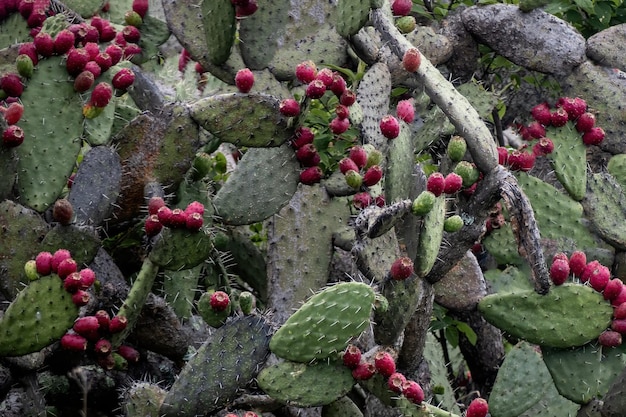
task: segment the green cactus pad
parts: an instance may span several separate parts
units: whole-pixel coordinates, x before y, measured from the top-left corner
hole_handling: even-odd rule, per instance
[[[414,148],[409,126],[402,120],[399,136],[390,142],[388,148],[388,160],[393,162],[387,164],[384,177],[385,185],[385,199],[388,204],[394,203],[404,199],[409,198],[410,192],[413,185],[413,180],[412,176],[415,164]]]
[[[82,17],[86,19],[91,17],[98,13],[101,9],[105,2],[104,0],[64,0],[64,5],[71,10],[77,13]],[[119,7],[116,3],[115,7]]]
[[[359,83],[357,91],[357,101],[361,107],[363,112],[363,120],[361,124],[361,131],[364,143],[369,143],[384,154],[386,154],[389,140],[383,136],[380,130],[380,122],[383,116],[388,115],[390,102],[388,93],[391,89],[391,77],[389,69],[385,63],[376,63],[369,68]],[[403,146],[402,149],[406,149],[406,144]]]
[[[494,417],[517,417],[540,401],[548,387],[552,382],[549,372],[542,360],[541,354],[532,346],[525,342],[521,342],[506,354],[504,361],[500,367],[494,386],[489,398],[489,409]]]
[[[167,393],[165,389],[154,383],[140,381],[136,381],[123,393],[123,409],[126,417],[133,417],[154,416],[159,415],[159,410]]]
[[[113,124],[116,118],[116,105],[117,99],[113,98],[98,117],[87,119],[85,119],[84,126],[84,138],[90,146],[106,145],[110,142]]]
[[[346,38],[355,34],[363,27],[368,20],[369,16],[370,6],[369,2],[358,0],[343,0],[338,2],[337,7],[337,11],[332,15],[336,18],[334,23],[337,31],[340,35]]]
[[[13,13],[1,22],[3,23],[0,26],[0,49],[7,48],[18,43],[30,42],[32,39],[29,34],[29,29],[26,20],[18,13]]]
[[[66,249],[70,251],[73,258],[79,266],[88,265],[94,258],[101,246],[101,241],[94,227],[90,226],[85,226],[69,225],[65,226],[61,225],[55,225],[46,235],[41,244],[41,250],[53,253],[59,249]]]
[[[164,21],[153,17],[148,14],[143,18],[143,22],[140,29],[141,33],[141,37],[139,43],[141,50],[140,58],[134,57],[132,58],[132,62],[136,64],[140,64],[156,57],[160,54],[159,48],[158,47],[167,41],[171,34],[167,25]]]
[[[322,362],[308,364],[285,361],[265,368],[258,375],[258,384],[269,396],[281,402],[296,406],[305,407],[321,406],[332,403],[349,392],[355,383],[350,370],[341,364]]]
[[[202,266],[201,264],[193,268],[176,271],[169,271],[165,272],[163,282],[163,290],[165,299],[180,319],[185,319],[190,317],[192,313],[193,302],[197,288]]]
[[[613,310],[609,303],[597,292],[590,287],[567,283],[560,286],[553,287],[547,295],[540,295],[531,290],[520,291],[509,293],[488,295],[480,301],[478,306],[486,320],[507,333],[532,343],[558,348],[565,348],[583,345],[597,338],[609,325],[611,321]]]
[[[389,301],[389,308],[385,311],[375,310],[374,321],[376,324],[374,328],[374,337],[377,344],[384,345],[392,345],[402,333],[412,316],[408,311],[415,311],[420,298],[421,288],[421,280],[414,278],[400,281],[389,280],[385,282],[380,293]]]
[[[264,362],[268,353],[268,347],[270,327],[262,317],[246,316],[232,320],[213,332],[207,341],[200,347],[195,355],[188,361],[169,391],[160,410],[160,415],[167,417],[177,417],[209,414],[221,408],[236,397],[238,390],[246,386],[256,374],[259,366]]]
[[[253,148],[248,150],[238,164],[236,169],[215,196],[214,201],[216,213],[225,223],[234,225],[251,224],[261,221],[278,212],[280,208],[287,204],[297,189],[299,177],[298,164],[292,148],[286,144],[282,146],[270,148]]]
[[[418,275],[422,277],[428,274],[432,268],[436,260],[443,237],[445,217],[445,196],[442,195],[436,198],[434,206],[424,217],[419,237],[419,243],[417,256],[415,260],[415,270]]]
[[[73,168],[81,147],[80,137],[83,132],[82,99],[74,90],[72,81],[68,79],[62,57],[50,57],[40,61],[34,75],[29,81],[21,100],[24,106],[24,113],[19,123],[25,133],[25,140],[16,150],[19,160],[19,174],[17,184],[21,202],[41,212],[53,203],[61,193]]]
[[[212,246],[211,237],[204,230],[194,231],[189,231],[185,229],[179,229],[165,228],[160,234],[149,255],[150,260],[162,268],[173,271],[192,268],[201,263],[208,258]]]
[[[587,174],[586,147],[582,141],[581,136],[575,129],[572,123],[568,123],[561,128],[547,127],[545,136],[553,140],[554,146],[554,151],[548,156],[552,163],[557,178],[568,192],[573,199],[579,201],[585,196],[586,190]]]
[[[603,347],[594,343],[571,349],[559,349],[543,348],[543,359],[549,370],[553,380],[560,394],[570,400],[580,404],[586,404],[594,398],[601,398],[605,396],[612,382],[626,365],[626,346],[622,345],[614,348]]]
[[[228,58],[235,39],[236,26],[235,9],[230,0],[213,0],[200,3],[200,12],[202,15],[202,21],[206,38],[207,50],[208,56],[212,63],[219,65],[225,63]]]
[[[509,266],[503,271],[496,269],[491,269],[484,272],[484,276],[492,293],[497,293],[514,292],[522,290],[532,290],[533,286],[529,280],[530,272],[526,264],[526,268],[518,268],[514,266]]]
[[[344,350],[351,338],[356,337],[369,326],[371,309],[374,302],[374,290],[368,285],[356,282],[346,282],[337,284],[327,288],[313,296],[284,323],[274,335],[270,342],[270,350],[279,357],[298,362],[309,362],[315,359],[323,359]]]
[[[286,142],[293,132],[287,128],[287,119],[279,113],[279,99],[265,94],[253,93],[246,94],[238,93],[227,93],[201,99],[193,104],[191,108],[191,113],[194,120],[207,130],[225,142],[233,143],[238,146],[259,147],[278,146]]]
[[[0,321],[0,356],[19,356],[38,351],[61,338],[72,325],[78,314],[78,307],[72,303],[72,295],[63,288],[63,282],[58,275],[54,274],[39,279],[30,283],[28,287],[21,291],[9,306]]]
[[[575,417],[579,416],[577,413],[581,406],[569,400],[560,395],[554,385],[555,384],[549,384],[542,398],[536,404],[517,417]],[[496,414],[492,414],[493,417],[498,417]]]
[[[624,190],[616,180],[609,173],[597,173],[590,176],[587,183],[587,192],[582,202],[583,207],[588,218],[591,222],[592,226],[601,238],[617,249],[626,250],[626,195]]]
[[[322,407],[321,416],[324,417],[363,417],[363,414],[356,404],[347,396],[344,396]]]
[[[620,183],[622,189],[626,189],[626,154],[620,154],[612,156],[609,161],[607,167],[608,172]]]

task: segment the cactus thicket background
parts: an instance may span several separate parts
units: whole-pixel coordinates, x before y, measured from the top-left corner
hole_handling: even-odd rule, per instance
[[[0,416],[251,417],[467,416],[491,417],[616,417],[625,415],[626,345],[626,169],[626,7],[622,0],[559,1],[317,0],[0,0]]]

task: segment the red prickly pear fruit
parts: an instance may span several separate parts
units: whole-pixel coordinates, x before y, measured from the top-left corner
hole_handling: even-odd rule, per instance
[[[29,17],[32,12],[34,4],[34,0],[21,0],[19,3],[18,7],[18,11],[23,18],[26,19]]]
[[[100,329],[104,329],[108,330],[109,328],[110,320],[110,316],[108,312],[104,310],[99,310],[94,313],[94,317],[96,317],[100,325]]]
[[[402,100],[397,103],[396,109],[396,113],[398,117],[405,122],[410,124],[414,121],[415,113],[415,109],[413,104],[411,100]]]
[[[54,40],[50,34],[45,32],[41,32],[35,36],[33,40],[34,45],[38,54],[44,57],[51,57],[54,53]]]
[[[254,75],[250,69],[245,68],[240,70],[236,73],[235,80],[235,84],[238,90],[242,93],[248,93],[251,89],[254,83]]]
[[[220,291],[215,291],[210,297],[209,303],[212,309],[217,312],[225,311],[229,307],[230,303],[230,299],[227,293]]]
[[[67,53],[75,44],[75,35],[68,29],[63,29],[55,36],[54,41],[54,50],[55,54],[60,55]]]
[[[610,347],[616,347],[622,345],[622,333],[612,330],[606,330],[602,332],[598,338],[598,341],[601,346]]]
[[[382,179],[383,174],[382,168],[378,165],[374,165],[367,170],[363,176],[363,185],[370,187],[378,183]]]
[[[345,118],[341,118],[338,116],[334,118],[333,118],[329,124],[329,127],[332,133],[336,135],[339,135],[345,132],[349,129],[350,125],[350,123],[349,119]]]
[[[602,292],[610,280],[610,270],[605,266],[600,264],[599,266],[592,271],[589,281],[590,284],[593,289],[599,292]]]
[[[569,116],[565,109],[561,107],[560,107],[551,112],[551,122],[552,126],[557,127],[561,127],[565,125],[568,121],[569,120]]]
[[[344,105],[349,107],[350,106],[356,102],[356,95],[353,91],[346,89],[341,95],[339,100],[340,104]]]
[[[339,163],[339,168],[341,173],[345,175],[348,171],[353,171],[358,172],[359,170],[358,166],[356,164],[351,158],[345,157]]]
[[[315,137],[313,132],[308,127],[304,127],[300,126],[295,131],[294,140],[293,138],[291,144],[293,148],[297,149],[305,145],[313,142]]]
[[[433,172],[428,178],[426,187],[428,191],[432,192],[436,197],[440,195],[444,192],[445,186],[445,177],[439,172]]]
[[[549,154],[554,151],[554,144],[551,139],[546,137],[541,137],[538,142],[533,145],[532,151],[535,156],[544,156]]]
[[[587,103],[582,99],[578,97],[574,98],[564,97],[560,99],[558,105],[564,109],[567,113],[569,117],[569,120],[575,120],[585,113],[587,109]]]
[[[10,125],[3,131],[2,140],[3,145],[7,147],[16,147],[22,144],[24,139],[24,132],[22,128],[16,125]]]
[[[4,111],[4,118],[8,125],[13,125],[19,122],[24,112],[24,108],[22,104],[18,102],[12,102]]]
[[[124,46],[123,51],[123,58],[128,60],[132,59],[132,57],[136,55],[140,55],[142,52],[142,48],[138,45],[134,43],[129,43]]]
[[[47,18],[48,17],[45,10],[41,9],[35,9],[37,10],[33,10],[27,19],[27,26],[30,28],[34,28],[41,27],[43,23]]]
[[[402,392],[405,397],[411,402],[418,405],[424,401],[425,396],[422,388],[416,381],[408,380],[403,384],[402,388]]]
[[[76,261],[71,258],[67,258],[60,262],[57,269],[57,273],[61,279],[63,279],[72,273],[77,272],[78,266],[76,262]]]
[[[570,257],[569,261],[570,269],[571,273],[575,276],[579,278],[582,274],[586,266],[587,262],[585,253],[581,251],[574,251]]]
[[[165,202],[163,198],[158,196],[155,196],[150,198],[148,202],[148,214],[151,215],[156,215],[158,211],[160,208],[165,206]]]
[[[410,258],[406,257],[402,257],[395,260],[392,265],[390,269],[389,275],[391,279],[396,280],[404,280],[410,277],[413,273],[414,267],[414,263]]]
[[[312,185],[316,183],[320,182],[323,177],[323,172],[319,166],[314,166],[307,168],[301,172],[299,178],[301,183],[307,185]]]
[[[328,68],[323,68],[317,72],[315,79],[321,80],[324,84],[327,89],[332,85],[333,81],[334,74],[332,70]]]
[[[70,293],[74,294],[75,293],[80,289],[81,289],[81,280],[80,275],[78,272],[74,272],[65,277],[63,281],[63,285],[65,290]]]
[[[81,72],[84,70],[85,66],[91,59],[87,50],[83,48],[74,48],[69,51],[67,55],[66,65],[66,69],[69,74],[73,76],[77,76]]]
[[[626,334],[626,319],[614,319],[611,324],[611,329],[621,334]]]
[[[169,226],[171,223],[172,214],[172,210],[166,206],[161,206],[157,211],[157,216],[159,221],[165,226]]]
[[[126,25],[123,29],[121,33],[125,41],[129,43],[134,43],[134,44],[138,43],[141,37],[141,33],[137,27],[130,25]]]
[[[307,84],[313,81],[317,74],[317,69],[315,63],[312,61],[308,60],[300,63],[296,66],[295,73],[297,79],[301,82]]]
[[[338,118],[342,119],[346,119],[349,117],[350,113],[349,108],[344,105],[340,104],[336,106],[335,111],[336,114]]]
[[[201,216],[204,215],[205,209],[205,205],[197,201],[192,201],[194,202],[189,203],[185,209],[185,212],[189,214],[196,213],[200,214]]]
[[[584,112],[576,121],[575,127],[578,132],[583,133],[587,132],[592,129],[595,125],[596,119],[594,114],[588,112]]]
[[[396,367],[395,362],[392,356],[387,352],[383,351],[379,351],[374,358],[374,364],[376,369],[383,377],[387,378],[392,375],[396,371]]]
[[[250,16],[255,13],[258,9],[258,5],[257,0],[248,0],[248,2],[244,5],[235,7],[236,15],[237,18],[240,18]]]
[[[83,47],[87,52],[89,54],[89,58],[90,60],[94,60],[95,58],[100,52],[98,44],[94,42],[87,42]]]
[[[90,89],[94,83],[95,79],[93,72],[89,71],[83,71],[74,79],[74,90],[77,92],[82,93]]]
[[[70,202],[66,199],[60,199],[55,202],[53,207],[52,218],[57,222],[62,225],[68,225],[72,222],[73,218],[73,208]]]
[[[102,72],[104,72],[108,70],[112,65],[112,59],[110,55],[108,53],[104,52],[100,52],[95,56],[94,60],[99,66]]]
[[[616,307],[620,305],[625,302],[626,302],[626,286],[625,287],[622,283],[622,286],[618,295],[612,300],[611,301],[612,307]]]
[[[135,80],[135,74],[131,69],[127,68],[122,68],[113,76],[112,80],[112,84],[113,88],[120,90],[125,90],[133,84]]]
[[[489,409],[488,404],[486,400],[481,398],[475,398],[470,404],[468,408],[466,413],[466,417],[486,417]]]
[[[511,170],[527,172],[533,168],[535,160],[535,155],[531,153],[518,150],[514,150],[508,157],[508,163]]]
[[[23,92],[23,85],[18,75],[14,73],[8,73],[0,78],[0,89],[4,90],[7,96],[12,97],[20,97]]]
[[[49,252],[41,252],[35,257],[36,267],[37,271],[39,275],[44,276],[49,275],[52,271],[52,261],[53,255]]]
[[[569,276],[570,271],[569,264],[567,260],[557,259],[552,262],[550,269],[550,277],[552,281],[555,285],[562,285],[566,281]]]
[[[376,372],[376,368],[373,364],[366,362],[361,362],[356,368],[352,370],[352,375],[354,379],[359,380],[367,380],[373,377]]]
[[[616,319],[626,319],[626,302],[624,302],[615,307],[614,311],[613,316]]]
[[[379,195],[375,197],[374,202],[374,203],[376,206],[381,208],[385,206],[386,203],[384,195]]]
[[[342,356],[342,361],[345,366],[351,369],[356,369],[361,362],[362,354],[361,350],[357,346],[350,344],[345,350]]]
[[[95,86],[91,94],[90,100],[90,104],[96,107],[103,108],[107,106],[111,99],[113,95],[113,91],[112,87],[109,83],[105,82],[101,82]]]
[[[159,221],[159,217],[155,214],[156,215],[149,215],[146,220],[144,226],[144,230],[147,236],[150,237],[155,236],[160,233],[163,227],[163,223]]]
[[[201,229],[203,225],[203,217],[201,214],[197,213],[192,213],[186,216],[186,229],[192,231],[197,231]]]
[[[76,306],[81,307],[85,305],[89,302],[90,298],[91,297],[89,293],[83,290],[77,290],[72,296],[72,301]]]
[[[603,296],[605,300],[613,301],[618,298],[622,290],[623,282],[619,278],[615,278],[610,280],[605,287],[603,292]],[[613,305],[619,306],[622,303],[614,303]]]
[[[97,318],[93,316],[87,316],[76,319],[72,328],[76,333],[87,338],[88,339],[93,340],[94,334],[97,338],[100,325]]]
[[[300,107],[299,102],[292,98],[288,98],[282,100],[279,105],[279,110],[281,114],[287,117],[294,117],[300,115]]]
[[[296,150],[296,159],[304,166],[315,166],[319,164],[312,163],[317,159],[318,152],[314,144],[310,143],[312,144],[307,144],[301,147]]]
[[[339,74],[335,73],[333,76],[333,80],[329,88],[337,97],[341,97],[346,90],[347,88],[346,82],[344,78]]]
[[[527,126],[527,132],[530,136],[531,138],[538,139],[544,137],[546,132],[545,127],[540,123],[536,121],[534,121]]]
[[[75,351],[86,351],[88,342],[87,339],[80,335],[73,333],[67,333],[63,335],[60,342],[63,349]]]
[[[367,192],[362,192],[355,194],[353,197],[353,206],[358,209],[362,209],[367,207],[371,205],[373,202],[372,196]]]
[[[149,4],[148,0],[133,0],[132,5],[132,10],[139,14],[141,17],[143,19],[147,13],[149,8]]]
[[[109,332],[113,334],[118,333],[122,331],[126,328],[128,323],[128,319],[124,316],[116,315],[110,319],[109,328]]]
[[[445,194],[454,194],[458,192],[462,187],[463,180],[461,176],[453,172],[447,174],[444,180],[444,190],[443,190]]]
[[[580,276],[581,282],[585,282],[584,283],[588,282],[592,275],[593,271],[601,265],[598,260],[594,260],[588,263],[587,263]]]
[[[508,158],[509,154],[507,149],[504,147],[497,147],[499,164],[504,165],[508,164]]]
[[[112,347],[111,342],[108,340],[103,338],[98,340],[95,344],[94,349],[95,353],[101,355],[107,355],[111,353]]]
[[[398,121],[394,116],[390,115],[385,115],[381,120],[379,124],[380,130],[383,135],[384,136],[389,139],[394,139],[399,135],[400,131],[400,125]]]
[[[545,102],[534,106],[531,110],[531,114],[534,119],[540,123],[545,126],[550,126],[552,118],[551,115],[551,110],[549,104]]]
[[[123,49],[127,46],[128,43],[124,37],[122,32],[120,31],[121,32],[117,32],[115,37],[114,39],[114,43],[119,46]]]
[[[387,385],[388,389],[394,392],[398,393],[402,393],[402,389],[403,385],[407,381],[404,375],[398,372],[393,372],[395,373],[391,374],[387,380]]]
[[[418,70],[421,63],[421,55],[417,48],[410,48],[403,54],[402,64],[405,70],[409,72],[415,72]]]
[[[367,156],[368,158],[367,152],[363,147],[359,146],[355,146],[350,149],[349,153],[349,157],[356,165],[359,169],[365,166],[367,162]]]
[[[92,269],[88,268],[83,268],[85,269],[80,270],[79,274],[80,276],[80,288],[84,290],[85,290],[92,286],[94,283],[96,279],[95,273]]]
[[[413,4],[411,0],[394,0],[391,6],[392,7],[392,11],[394,16],[404,16],[408,15],[411,11]]]
[[[121,59],[123,55],[123,50],[120,46],[113,44],[111,44],[106,47],[105,51],[111,58],[111,63],[112,65],[116,65]]]
[[[582,139],[584,144],[588,146],[594,145],[598,145],[604,140],[605,134],[604,130],[600,127],[593,127],[584,133]]]
[[[325,94],[326,90],[326,86],[323,81],[316,78],[308,84],[305,92],[306,96],[312,99],[319,99]]]
[[[169,223],[164,224],[165,226],[175,228],[186,228],[187,214],[184,210],[179,208],[172,209],[172,211]]]
[[[58,249],[53,255],[52,257],[51,264],[52,271],[56,273],[58,269],[60,263],[66,259],[71,258],[71,254],[68,250],[64,249]]]
[[[117,350],[116,352],[130,363],[136,363],[140,360],[140,355],[138,351],[132,347],[127,345],[121,345]]]

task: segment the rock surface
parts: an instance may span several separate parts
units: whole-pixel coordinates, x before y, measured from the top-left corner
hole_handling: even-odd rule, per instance
[[[587,40],[586,53],[589,58],[601,65],[618,68],[623,71],[626,71],[626,54],[624,54],[624,45],[626,45],[626,24],[622,24],[613,26],[592,36]]]

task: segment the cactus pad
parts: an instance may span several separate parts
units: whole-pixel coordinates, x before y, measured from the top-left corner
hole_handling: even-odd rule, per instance
[[[159,266],[172,271],[191,268],[203,262],[208,256],[212,247],[211,237],[202,230],[196,231],[189,231],[185,229],[177,229],[165,228],[161,233],[149,256],[150,260]]]
[[[347,396],[344,396],[322,407],[321,417],[363,417],[363,414],[355,403]]]
[[[312,360],[326,358],[345,349],[351,338],[357,336],[369,326],[371,309],[375,296],[373,289],[368,285],[356,282],[346,282],[337,284],[327,288],[312,297],[289,318],[279,330],[275,333],[270,342],[270,350],[279,357],[298,362],[308,362]]]
[[[608,172],[620,183],[622,189],[626,189],[626,154],[620,154],[612,156],[609,161],[607,167]]]
[[[424,219],[419,237],[419,243],[417,256],[415,260],[415,270],[418,275],[422,277],[429,273],[436,260],[443,237],[443,227],[445,219],[445,197],[442,195],[436,198],[434,206],[424,217]]]
[[[230,54],[230,51],[235,40],[236,23],[235,14],[235,9],[229,0],[214,0],[202,2],[200,6],[202,17],[202,21],[205,33],[208,56],[212,63],[219,65],[225,63]]]
[[[565,348],[579,346],[597,338],[609,325],[611,321],[613,310],[609,303],[598,293],[590,287],[568,283],[552,288],[547,295],[540,295],[532,290],[518,291],[510,293],[488,295],[479,302],[479,308],[486,320],[502,330],[516,337],[541,345],[559,348]]]
[[[71,295],[63,287],[63,282],[58,275],[54,274],[39,279],[30,283],[28,287],[21,291],[8,308],[0,321],[0,356],[19,356],[38,351],[61,338],[72,325],[78,314],[78,307],[73,304]]]
[[[259,386],[269,395],[273,398],[291,405],[303,407],[321,406],[329,404],[347,394],[353,386],[355,382],[349,369],[341,364],[322,362],[308,364],[285,361],[265,368],[258,375]]]
[[[601,238],[616,248],[626,251],[626,194],[620,185],[610,174],[604,173],[598,173],[590,176],[587,185],[587,192],[582,203],[584,209],[593,227]]]
[[[553,151],[549,156],[557,178],[568,192],[573,199],[578,201],[585,197],[587,176],[586,169],[587,165],[586,156],[586,147],[582,141],[579,133],[573,128],[572,123],[568,123],[561,128],[549,127],[546,128],[546,137],[551,138],[555,146]]]

